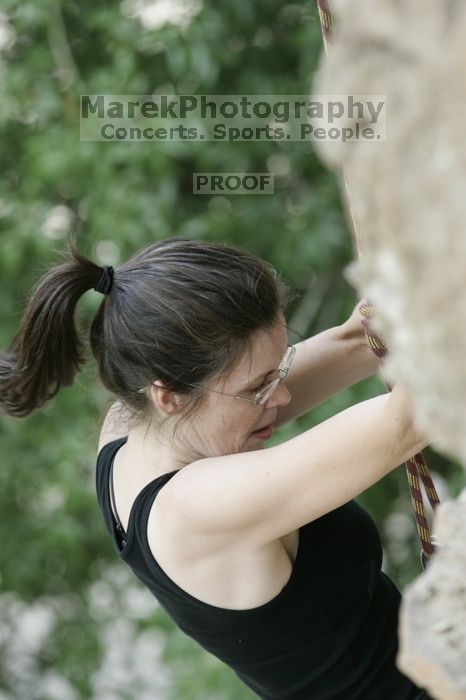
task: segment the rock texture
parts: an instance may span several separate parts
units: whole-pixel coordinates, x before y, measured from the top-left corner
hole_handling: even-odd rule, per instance
[[[466,119],[466,2],[457,0],[330,0],[334,23],[334,37],[327,57],[323,57],[311,91],[315,94],[387,95],[387,133],[385,142],[314,142],[323,160],[345,176],[362,257],[350,266],[346,274],[359,293],[374,305],[377,315],[372,325],[392,351],[384,366],[388,377],[403,384],[412,395],[419,427],[430,437],[433,447],[466,463],[466,141],[463,130]],[[440,700],[466,700],[466,490],[458,500],[444,503],[437,511],[433,528],[442,546],[423,575],[407,588],[400,614],[400,651],[397,662],[406,674]],[[357,119],[347,118],[347,126],[354,126]]]
[[[399,628],[400,643],[397,659],[397,666],[421,687],[425,687],[432,697],[447,700],[466,700],[466,578],[463,566],[466,531],[466,489],[456,501],[444,501],[436,510],[434,534],[442,545],[420,578],[405,589]]]

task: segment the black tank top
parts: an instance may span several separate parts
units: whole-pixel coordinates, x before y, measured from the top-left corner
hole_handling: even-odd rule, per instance
[[[150,509],[159,491],[178,470],[171,471],[154,479],[139,492],[131,508],[127,534],[112,513],[109,486],[115,452],[127,441],[125,437],[106,444],[98,454],[96,469],[96,486],[99,505],[116,552],[150,591],[178,627],[207,651],[228,665],[247,686],[264,700],[418,700],[429,697],[396,668],[394,659],[397,651],[397,617],[401,596],[396,586],[381,569],[383,551],[378,531],[370,515],[353,500],[299,528],[298,550],[290,578],[279,594],[265,604],[249,609],[234,610],[215,606],[199,600],[180,588],[160,567],[149,548],[147,526]]]

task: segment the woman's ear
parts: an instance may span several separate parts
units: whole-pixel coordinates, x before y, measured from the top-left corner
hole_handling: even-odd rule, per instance
[[[158,380],[150,385],[150,396],[155,407],[166,414],[171,415],[177,413],[180,409],[182,405],[182,399],[180,395],[167,388],[162,380]]]

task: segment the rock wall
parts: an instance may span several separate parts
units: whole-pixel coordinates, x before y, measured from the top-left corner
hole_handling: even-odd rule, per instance
[[[432,446],[466,465],[466,140],[463,133],[466,120],[466,3],[462,0],[330,0],[335,32],[327,56],[323,56],[312,89],[312,94],[384,94],[387,98],[387,130],[385,142],[313,142],[325,163],[345,175],[362,255],[346,272],[360,295],[372,303],[377,313],[373,326],[392,351],[384,366],[387,376],[403,384],[412,395],[419,427],[431,438]],[[445,502],[436,510],[433,532],[441,546],[426,571],[405,590],[400,616],[400,646],[397,663],[402,671],[440,700],[466,700],[466,489],[458,500]],[[347,118],[347,124],[354,127],[356,119]]]

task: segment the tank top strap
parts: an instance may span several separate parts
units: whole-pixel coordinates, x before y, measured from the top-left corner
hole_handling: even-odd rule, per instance
[[[121,543],[122,550],[125,549],[128,542],[128,534],[123,527],[117,511],[114,489],[113,476],[113,469],[115,456],[119,448],[127,442],[127,436],[112,441],[103,447],[98,456],[97,461],[97,479],[101,486],[101,492],[102,500],[105,501],[107,497],[106,492],[108,488],[108,498],[107,507],[109,511],[109,516],[113,521]],[[161,486],[179,470],[173,470],[155,478],[146,484],[139,492],[133,502],[130,512],[128,523],[128,533],[132,528],[132,521],[143,497],[149,489],[156,487],[160,483]]]

